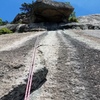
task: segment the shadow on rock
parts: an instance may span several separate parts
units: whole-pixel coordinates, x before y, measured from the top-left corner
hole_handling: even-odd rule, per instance
[[[48,72],[48,71],[45,67],[43,68],[36,71],[38,72],[35,72],[33,78],[32,82],[31,93],[40,88],[46,81],[46,76]],[[19,85],[17,87],[13,88],[13,90],[6,95],[1,98],[0,100],[24,100],[25,91],[26,87],[26,84],[23,84]],[[24,81],[27,82],[27,79]]]

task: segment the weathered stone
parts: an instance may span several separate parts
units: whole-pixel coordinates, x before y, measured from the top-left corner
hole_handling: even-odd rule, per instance
[[[33,5],[33,14],[34,22],[60,22],[67,21],[68,18],[71,13],[73,12],[74,8],[71,6],[67,4],[59,2],[57,2],[49,0],[48,1],[46,0],[37,0]]]
[[[84,30],[88,29],[99,30],[100,28],[100,14],[95,14],[97,15],[93,14],[95,15],[82,16],[77,18],[78,19],[78,23],[72,23],[62,24],[60,25],[60,29],[80,29]]]
[[[91,29],[95,30],[100,29],[100,25],[98,25],[90,23],[69,23],[65,24],[62,24],[58,27],[61,29],[83,29],[81,30]]]
[[[21,82],[21,84],[16,86],[12,86],[13,90],[12,88],[12,91],[11,91],[7,94],[1,97],[0,96],[0,100],[24,100],[25,91],[26,85],[27,84],[22,84]],[[31,92],[35,91],[37,89],[41,86],[43,85],[43,84],[46,80],[46,76],[48,72],[48,70],[44,67],[40,69],[39,69],[35,72],[34,73],[32,81],[32,85]],[[27,78],[25,81],[27,82]]]
[[[93,14],[95,15],[91,15],[78,17],[78,22],[80,23],[87,24],[89,30],[90,29],[94,29],[95,30],[100,29],[100,14]]]
[[[82,16],[78,17],[78,22],[83,23],[87,23],[96,24],[100,24],[100,14],[96,14],[92,15]]]
[[[14,19],[12,23],[19,23],[28,24],[30,21],[30,14],[26,13],[21,13],[23,14],[17,14],[17,15]]]
[[[22,32],[26,32],[30,31],[30,29],[28,25],[29,24],[19,24],[16,29],[16,32],[21,33]]]
[[[34,3],[33,4],[33,8],[32,13],[26,13],[18,14],[14,19],[12,23],[18,23],[29,24],[31,22],[66,22],[68,19],[69,15],[73,12],[74,8],[68,4],[63,3],[59,2],[57,2],[49,0],[38,0]]]
[[[60,25],[60,28],[63,29],[88,29],[87,25],[80,23],[67,23],[69,24],[64,24]]]
[[[29,24],[30,30],[54,30],[58,28],[58,24],[56,23],[50,23],[46,22],[48,23],[44,22],[46,23],[33,23]]]
[[[8,25],[0,26],[0,30],[2,28],[7,28],[12,31],[15,32],[25,32],[30,31],[29,26],[28,28],[28,24],[6,24]]]

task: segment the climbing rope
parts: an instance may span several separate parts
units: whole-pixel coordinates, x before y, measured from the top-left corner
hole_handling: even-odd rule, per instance
[[[27,83],[25,94],[24,100],[29,100],[30,93],[31,89],[32,81],[34,68],[35,59],[37,46],[38,41],[38,37],[37,36],[35,43],[33,51],[32,64],[29,70],[28,82]]]

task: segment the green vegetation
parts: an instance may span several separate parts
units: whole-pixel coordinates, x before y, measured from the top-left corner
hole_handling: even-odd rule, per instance
[[[25,13],[31,13],[32,11],[32,6],[34,2],[33,0],[32,3],[25,3],[25,2],[22,4],[21,5],[20,10]]]
[[[0,25],[2,25],[2,21],[3,22],[1,18],[0,19]]]
[[[22,15],[30,16],[31,19],[33,15],[32,13],[34,1],[31,2],[33,3],[25,3],[24,1],[23,5],[22,3],[20,8],[21,12],[21,16]],[[20,23],[22,23],[21,21]]]
[[[32,7],[32,4],[27,3],[23,3],[20,8],[20,10],[26,12],[30,12]]]
[[[0,17],[0,27],[1,25],[5,25],[9,22],[7,21],[3,21]]]
[[[77,18],[75,17],[69,17],[68,21],[71,22],[78,22]]]
[[[78,20],[77,20],[75,12],[73,11],[71,15],[69,17],[68,21],[71,22],[78,22]]]
[[[68,22],[78,22],[77,18],[76,17],[76,13],[73,11],[70,15],[68,19]],[[65,4],[67,4],[71,6],[70,2],[66,2]]]
[[[3,34],[9,34],[13,32],[7,28],[1,28],[0,31],[0,35]]]

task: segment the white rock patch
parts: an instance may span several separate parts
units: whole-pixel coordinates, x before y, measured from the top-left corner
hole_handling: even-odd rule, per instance
[[[71,31],[65,30],[64,33],[72,37],[73,38],[78,40],[86,44],[91,48],[97,49],[100,50],[100,43],[98,43],[94,41],[80,36],[81,35],[75,34],[75,33]]]
[[[15,41],[11,44],[10,45],[8,40],[8,43],[4,44],[2,47],[1,49],[0,47],[0,51],[9,51],[13,49],[20,48],[23,44],[29,40],[33,39],[32,38],[37,36],[41,34],[42,33],[44,32],[38,32],[38,34],[30,34],[30,35],[23,38],[22,36],[22,38],[17,40],[18,41]]]
[[[55,79],[54,81],[54,77],[53,74],[56,73],[56,67],[58,55],[59,43],[56,36],[56,32],[52,31],[48,32],[48,35],[41,41],[39,45],[41,46],[37,49],[42,52],[42,55],[46,63],[46,67],[49,71],[47,76],[47,80],[46,83],[42,86],[43,87],[34,92],[31,96],[31,100],[35,99],[36,100],[51,100],[52,96],[52,93],[48,92],[51,91],[47,89],[50,88],[48,89],[55,87],[56,87],[57,83]]]

